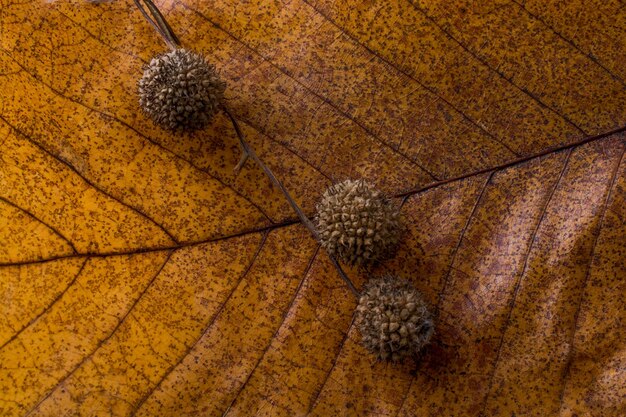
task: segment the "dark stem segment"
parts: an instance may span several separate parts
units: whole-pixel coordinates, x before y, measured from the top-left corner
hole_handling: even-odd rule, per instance
[[[234,127],[243,150],[242,157],[234,169],[237,174],[242,169],[249,157],[253,159],[261,168],[275,186],[279,188],[291,206],[307,229],[311,232],[315,239],[319,242],[319,235],[313,223],[308,219],[283,185],[275,176],[269,167],[267,167],[250,146],[245,139],[237,121],[226,107],[222,106],[224,111],[230,119]],[[180,42],[163,16],[152,0],[134,0],[137,7],[146,19],[155,29],[160,34],[171,49],[178,49],[180,46]],[[349,288],[358,299],[360,295],[352,282],[343,270],[334,256],[328,254],[331,261]],[[151,15],[151,17],[140,2],[142,1],[145,3]]]
[[[268,166],[259,158],[255,152],[249,145],[245,139],[243,134],[237,121],[228,109],[222,105],[224,111],[230,119],[234,127],[244,153],[238,167],[243,164],[248,157],[254,160],[261,168],[275,186],[279,188],[292,208],[296,213],[303,224],[311,233],[318,242],[320,241],[318,232],[313,224],[303,212],[284,186],[276,177]],[[340,276],[358,299],[361,296],[350,279],[345,273],[334,256],[328,253],[329,258],[338,271]]]
[[[134,0],[134,3],[146,19],[162,37],[172,50],[180,48],[180,42],[167,22],[159,10],[151,0]],[[144,2],[150,13],[147,12],[141,2]]]
[[[248,154],[244,151],[243,150],[242,155],[239,161],[235,167],[234,170],[235,175],[238,175],[241,170],[247,161],[248,159]]]

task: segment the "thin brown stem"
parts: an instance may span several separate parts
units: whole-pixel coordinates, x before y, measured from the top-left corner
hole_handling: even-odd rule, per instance
[[[234,170],[237,173],[242,169],[249,157],[253,159],[261,168],[275,186],[279,188],[290,205],[306,228],[307,228],[318,242],[320,241],[318,232],[313,224],[303,212],[284,186],[276,177],[272,171],[257,155],[247,142],[243,134],[237,121],[227,108],[223,106],[224,111],[230,119],[233,125],[241,145],[243,151],[243,155]],[[137,7],[146,19],[155,29],[160,34],[171,49],[176,49],[180,47],[180,42],[169,25],[166,20],[152,0],[134,0]],[[334,256],[329,253],[328,256],[344,281],[356,297],[359,298],[360,294],[352,282],[343,270]],[[149,10],[149,15],[141,3],[143,1]]]
[[[242,155],[239,161],[233,170],[236,176],[237,176],[247,161],[248,159],[248,154],[244,152],[242,152]]]
[[[280,180],[279,181],[272,171],[257,155],[247,142],[236,119],[224,105],[223,110],[230,119],[240,142],[242,148],[245,155],[254,160],[264,172],[275,186],[280,190],[294,211],[295,211],[303,225],[307,228],[316,240],[319,241],[319,235],[315,226],[293,199]],[[337,270],[340,276],[358,300],[360,294],[350,279],[343,270],[334,256],[328,253],[329,258]],[[242,159],[248,157],[243,156]]]
[[[150,0],[134,0],[135,4],[145,18],[155,29],[161,36],[172,50],[180,48],[180,42],[169,25],[164,17],[154,3]],[[149,14],[141,3],[144,2],[149,11]]]

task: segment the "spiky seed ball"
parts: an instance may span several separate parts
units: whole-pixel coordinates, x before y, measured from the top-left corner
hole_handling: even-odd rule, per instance
[[[193,130],[203,128],[217,112],[224,93],[226,85],[220,78],[216,71],[215,66],[207,63],[202,56],[185,49],[177,49],[154,57],[146,67],[143,75],[138,84],[140,105],[144,112],[156,122],[166,128],[173,130]]]
[[[398,243],[400,231],[399,209],[382,195],[382,193],[363,180],[346,180],[327,189],[317,207],[316,222],[321,244],[330,254],[339,258],[348,264],[365,264],[384,258]]]
[[[420,293],[406,280],[391,275],[371,279],[364,287],[357,308],[356,322],[362,336],[362,340],[365,347],[382,360],[397,361],[418,352],[429,342],[434,330],[432,317]]]

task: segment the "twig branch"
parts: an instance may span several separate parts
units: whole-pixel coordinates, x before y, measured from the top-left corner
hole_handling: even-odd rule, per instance
[[[180,42],[167,22],[159,10],[151,0],[134,0],[134,3],[146,19],[162,37],[172,50],[180,48]],[[147,12],[141,2],[143,1],[151,14]]]
[[[294,200],[281,182],[276,177],[272,171],[257,155],[254,150],[250,147],[245,138],[236,119],[224,105],[223,110],[230,119],[240,142],[244,155],[238,165],[243,165],[248,156],[254,160],[260,167],[272,182],[282,193],[303,224],[307,228],[317,241],[319,241],[319,235],[316,228]],[[356,297],[359,298],[360,294],[350,279],[345,273],[334,256],[328,253],[329,258],[339,273],[341,277]]]
[[[275,186],[279,188],[282,193],[303,224],[311,233],[318,242],[320,241],[318,232],[313,224],[303,212],[284,186],[276,177],[271,170],[257,155],[247,142],[243,134],[237,121],[226,107],[222,106],[224,111],[230,119],[240,142],[243,152],[242,157],[234,169],[237,174],[243,168],[248,158],[252,158],[261,168]],[[155,29],[160,34],[171,49],[176,49],[180,47],[180,42],[167,22],[159,10],[151,0],[134,0],[137,7],[146,19]],[[334,256],[328,253],[329,258],[339,273],[340,276],[355,296],[357,299],[361,296],[350,279],[345,273]],[[144,2],[150,13],[150,15],[141,3]]]
[[[247,161],[248,159],[248,154],[244,151],[242,151],[242,155],[238,163],[237,164],[234,169],[235,175],[238,175],[241,170]]]

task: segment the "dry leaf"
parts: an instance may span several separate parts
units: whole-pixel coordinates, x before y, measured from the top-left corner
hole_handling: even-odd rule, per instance
[[[240,156],[233,130],[223,114],[201,133],[174,135],[151,124],[139,110],[135,86],[146,62],[166,46],[129,1],[4,2],[0,11],[0,296],[0,413],[4,416],[305,416],[622,416],[626,414],[626,207],[626,133],[626,10],[619,1],[528,1],[401,0],[369,1],[294,0],[290,1],[187,1],[158,3],[185,46],[204,54],[228,83],[227,100],[250,141],[309,214],[327,185],[346,178],[366,178],[394,196],[407,197],[403,210],[409,230],[396,257],[377,269],[407,277],[424,293],[438,320],[433,342],[420,357],[398,365],[372,362],[351,322],[355,301],[325,256],[260,170],[250,162],[237,178],[232,171]],[[358,288],[367,273],[350,270]]]

